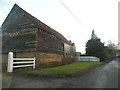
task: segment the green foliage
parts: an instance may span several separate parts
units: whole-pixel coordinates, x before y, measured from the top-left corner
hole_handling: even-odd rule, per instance
[[[106,60],[112,60],[116,58],[117,51],[117,47],[114,43],[113,44],[110,40],[105,48],[106,56]]]
[[[101,61],[109,61],[115,59],[116,57],[117,52],[116,45],[110,41],[109,41],[107,46],[104,46],[104,42],[103,44],[100,40],[101,39],[95,38],[96,36],[95,37],[93,32],[92,34],[92,38],[89,40],[88,41],[86,44],[86,55],[91,56],[95,56],[99,58],[100,58]]]
[[[101,42],[100,39],[92,39],[88,40],[88,42],[86,44],[86,54],[89,56],[95,56],[99,58],[100,58],[101,61],[105,59],[105,54],[104,50],[105,46],[104,48],[104,43]]]

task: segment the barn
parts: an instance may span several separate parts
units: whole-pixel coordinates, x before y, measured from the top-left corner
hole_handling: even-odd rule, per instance
[[[69,41],[61,34],[36,18],[24,10],[16,4],[15,4],[6,18],[1,27],[2,27],[2,50],[3,60],[7,58],[8,51],[9,52],[14,52],[14,57],[35,57],[36,59],[36,67],[38,67],[42,65],[55,64],[61,64],[73,62],[75,60],[75,56],[76,48],[74,43],[70,41]]]

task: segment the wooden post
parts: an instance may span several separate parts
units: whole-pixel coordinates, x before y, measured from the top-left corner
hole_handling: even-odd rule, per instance
[[[7,72],[12,72],[13,70],[13,52],[9,52],[8,55],[8,63],[7,68]]]
[[[35,59],[34,57],[33,69],[35,69]]]

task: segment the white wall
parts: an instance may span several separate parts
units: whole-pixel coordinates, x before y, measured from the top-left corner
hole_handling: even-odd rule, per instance
[[[81,56],[76,58],[78,59],[76,60],[81,61],[100,61],[100,59],[96,57],[90,56]]]

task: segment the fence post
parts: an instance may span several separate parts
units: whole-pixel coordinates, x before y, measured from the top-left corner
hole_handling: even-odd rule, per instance
[[[13,70],[13,52],[9,52],[8,55],[8,63],[7,68],[7,72],[12,72]]]
[[[34,57],[33,69],[35,69],[35,59]]]

